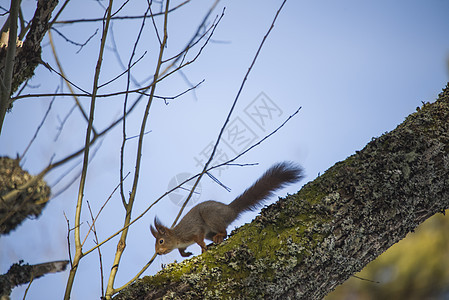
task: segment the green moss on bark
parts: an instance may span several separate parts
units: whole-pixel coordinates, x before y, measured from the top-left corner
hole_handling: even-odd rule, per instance
[[[230,238],[202,255],[178,264],[172,264],[154,276],[141,279],[118,295],[117,299],[163,298],[168,299],[320,299],[414,229],[424,220],[449,207],[449,87],[446,88],[435,103],[425,105],[407,118],[394,130],[374,139],[362,150],[336,164],[315,180],[307,184],[298,193],[289,196],[262,210],[261,214],[250,224],[246,224],[232,233]]]

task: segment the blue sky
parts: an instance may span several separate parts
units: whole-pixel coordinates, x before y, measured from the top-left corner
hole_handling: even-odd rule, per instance
[[[231,167],[213,174],[232,191],[228,192],[208,178],[204,178],[200,197],[194,201],[213,200],[229,202],[246,188],[273,163],[285,160],[294,161],[304,166],[308,177],[300,184],[276,193],[280,196],[297,191],[299,186],[311,180],[334,164],[361,149],[373,138],[396,127],[424,101],[433,101],[448,81],[449,32],[449,2],[445,1],[288,1],[250,74],[231,121],[245,123],[255,137],[261,138],[279,125],[301,105],[302,110],[275,135],[240,159],[238,163],[260,163],[255,167]],[[212,16],[219,15],[225,6],[225,14],[216,31],[213,39],[196,62],[184,70],[185,75],[193,84],[205,80],[198,89],[166,104],[162,101],[155,101],[151,109],[143,153],[142,169],[134,217],[167,190],[168,183],[180,173],[194,173],[200,171],[197,161],[203,158],[203,152],[216,137],[259,44],[266,32],[281,1],[224,1],[219,4]],[[67,258],[67,226],[63,213],[73,222],[78,182],[66,191],[51,201],[39,219],[27,221],[9,236],[0,238],[0,272],[5,272],[12,263],[22,259],[31,264]],[[72,98],[57,98],[36,141],[25,158],[24,168],[35,174],[47,165],[53,155],[56,160],[80,148],[84,141],[86,126],[78,111],[74,112],[66,124],[58,140],[54,141],[60,121],[73,106]],[[104,138],[89,168],[85,197],[97,212],[118,182],[121,130],[120,126]],[[154,240],[147,229],[156,214],[167,224],[171,224],[179,207],[167,198],[132,228],[117,280],[117,286],[123,284],[139,270],[154,253]],[[16,101],[13,112],[7,115],[0,141],[0,155],[14,156],[25,149],[50,102],[50,98],[30,98]],[[66,72],[73,81],[87,90],[91,89],[99,42],[99,33],[77,54],[78,47],[68,44],[53,31],[57,50]],[[172,15],[169,20],[168,56],[176,53],[190,38],[211,2],[193,2]],[[92,254],[82,260],[73,291],[73,299],[99,297],[98,256]],[[137,56],[149,51],[142,62],[135,67],[133,75],[141,81],[152,74],[157,47],[152,26],[148,20],[143,41],[137,51]],[[33,283],[26,299],[60,298],[64,290],[67,273],[48,276]],[[123,215],[119,195],[113,195],[97,226],[99,238],[105,238],[121,227]],[[113,23],[115,40],[126,64],[140,21],[123,21]],[[100,130],[120,115],[124,97],[98,100],[95,126]],[[49,93],[62,88],[57,75],[39,66],[27,93]],[[101,8],[95,1],[70,3],[60,20],[103,16]],[[246,114],[259,100],[261,94],[277,107],[276,114],[261,127]],[[59,27],[59,31],[77,41],[84,41],[101,26],[100,22]],[[177,95],[189,87],[183,77],[175,76],[159,85],[157,95]],[[107,50],[100,81],[105,82],[122,71],[113,52]],[[144,105],[140,105],[128,122],[128,136],[137,135]],[[125,170],[134,172],[136,139],[128,141]],[[178,253],[156,258],[155,264],[144,274],[151,274],[160,269],[159,265],[181,260]],[[107,276],[116,244],[116,239],[103,248],[103,258]],[[122,14],[142,14],[144,1],[131,1]],[[79,172],[79,164],[62,182],[53,186],[53,192],[58,191]],[[44,42],[43,59],[55,67],[47,37]],[[53,185],[65,170],[60,169],[46,176],[46,180]],[[248,213],[229,227],[233,228],[251,220],[256,214]],[[35,1],[23,0],[26,15],[30,18]],[[120,80],[112,86],[104,88],[104,92],[123,89],[124,81]],[[221,155],[233,156],[233,149],[223,144]],[[15,289],[14,298],[21,298],[25,288]],[[91,219],[85,209],[82,219],[85,223]],[[82,104],[88,111],[89,99],[82,98]],[[188,249],[198,254],[200,248],[194,245]],[[132,184],[129,179],[125,184],[128,190]],[[74,166],[81,158],[69,163]]]

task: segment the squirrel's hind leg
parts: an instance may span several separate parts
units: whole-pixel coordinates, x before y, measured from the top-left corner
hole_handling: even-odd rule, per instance
[[[196,236],[194,239],[194,240],[201,248],[203,254],[207,249],[206,245],[204,241],[204,234],[201,236]]]
[[[218,233],[214,235],[212,239],[214,243],[219,244],[219,243],[223,242],[224,239],[227,235],[227,233],[225,229],[224,232],[218,232]]]

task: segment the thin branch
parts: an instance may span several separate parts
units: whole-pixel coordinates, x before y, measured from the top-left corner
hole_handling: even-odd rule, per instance
[[[66,220],[67,224],[67,235],[68,253],[69,259],[71,267],[73,266],[71,253],[70,238],[70,233],[72,229],[70,229],[70,225],[69,220],[66,215],[64,211],[63,214]]]
[[[26,27],[24,18],[21,6],[19,8],[19,13],[20,29],[21,29],[20,32],[18,35],[18,36],[22,35],[20,33],[22,33],[25,28]]]
[[[25,300],[29,289],[30,288],[33,281],[34,281],[34,277],[33,274],[28,285],[27,286],[27,287],[24,293],[23,300]]]
[[[73,45],[81,47],[77,50],[78,51],[75,53],[79,53],[86,44],[98,33],[98,29],[96,29],[94,33],[83,43],[79,43],[72,40],[68,38],[60,31],[53,27],[54,28],[50,28],[54,31],[67,42]]]
[[[83,23],[98,22],[103,21],[103,18],[94,18],[90,19],[81,19],[69,20],[55,21],[51,23],[60,24],[64,24]],[[112,20],[132,20],[152,17],[152,16],[146,15],[141,15],[137,16],[115,16],[110,19]],[[169,13],[170,13],[190,2],[192,0],[186,0],[170,10]],[[153,15],[154,16],[162,16],[166,13],[162,12],[161,13],[157,13]]]
[[[159,78],[154,82],[147,86],[128,91],[123,91],[106,94],[97,94],[96,97],[99,98],[103,98],[121,95],[125,94],[141,92],[150,89],[153,85],[169,76],[192,63],[197,59],[208,42],[212,34],[208,38],[195,57],[191,60],[184,64],[183,64],[170,72],[167,71],[172,68],[180,58],[185,57],[186,52],[196,43],[198,42],[196,39],[200,29],[198,29],[191,41],[187,44],[186,48],[177,55],[170,59],[174,59],[174,61],[162,71]],[[33,94],[21,95],[10,98],[14,101],[23,98],[34,98],[54,96],[68,96],[89,97],[92,95],[88,94],[69,94],[65,93],[57,94],[50,94],[47,93],[43,94]],[[219,1],[216,0],[207,15],[203,20],[200,26],[201,29],[207,19],[207,17]],[[214,31],[219,21],[211,27]],[[221,19],[223,15],[223,12],[220,18]]]
[[[46,112],[43,117],[41,122],[38,126],[32,138],[22,154],[19,159],[22,160],[31,146],[35,140],[37,136],[47,117],[52,107],[55,98],[54,96],[52,100],[51,100]]]
[[[122,182],[127,178],[130,173],[129,171],[128,173],[122,180],[113,190],[100,209],[97,214],[92,220],[93,221],[91,226],[90,226],[88,231],[82,244],[84,245],[84,244],[86,240],[96,223],[101,213],[105,207],[116,191]]]
[[[250,65],[247,72],[244,77],[236,96],[225,121],[221,129],[214,146],[212,151],[208,160],[205,164],[203,170],[196,180],[188,196],[184,202],[181,208],[172,225],[172,227],[175,226],[181,215],[192,195],[194,191],[202,177],[205,173],[214,156],[221,139],[221,138],[233,112],[248,77],[253,67],[264,44],[270,33],[273,28],[279,14],[285,4],[286,0],[284,0],[277,12],[272,22],[270,27],[265,35],[262,40]]]
[[[155,21],[154,16],[151,10],[151,3],[149,3],[148,6],[148,10],[149,10],[152,22],[156,35],[158,39],[159,45],[163,44],[162,43],[157,26]]]
[[[125,197],[123,181],[124,168],[125,164],[124,165],[125,148],[127,140],[126,135],[126,119],[123,120],[122,127],[122,142],[120,150],[120,167],[119,174],[121,182],[120,183],[120,194],[123,206],[128,211],[128,204]],[[145,18],[142,18],[141,26],[134,44],[132,52],[128,62],[126,91],[129,91],[131,78],[133,78],[131,74],[132,61],[135,55],[137,47],[141,38],[141,35],[145,26]],[[123,107],[123,113],[126,117],[126,110],[128,103],[128,94],[125,94],[125,97]],[[145,13],[148,14],[150,5],[149,4]]]
[[[353,277],[360,280],[369,282],[374,283],[380,284],[380,282],[378,281],[376,281],[364,278],[354,275],[351,276]]]
[[[69,300],[75,276],[79,262],[83,255],[82,252],[82,246],[80,236],[80,225],[81,211],[88,166],[89,158],[89,145],[91,141],[91,134],[93,126],[94,112],[95,110],[96,96],[98,88],[98,84],[106,41],[107,34],[109,27],[112,9],[112,4],[113,0],[110,0],[108,8],[106,12],[107,16],[104,23],[102,37],[100,47],[94,78],[91,102],[90,105],[90,112],[88,125],[86,133],[83,165],[79,188],[77,204],[76,203],[75,226],[75,247],[76,251],[74,260],[74,264],[71,269],[67,283],[64,299]]]
[[[135,138],[137,138],[141,135],[134,135],[136,136],[126,137],[126,139],[127,141]],[[148,131],[147,131],[143,134],[146,135],[151,132],[153,131],[150,130]]]
[[[101,295],[102,295],[101,299],[105,298],[104,297],[104,275],[103,268],[102,257],[100,248],[98,248],[99,260],[100,271]],[[95,222],[89,201],[87,201],[87,203],[88,207],[92,222],[92,225],[93,229],[92,229],[94,236],[94,241],[97,245],[98,243],[98,238],[95,226]]]
[[[84,93],[85,96],[92,97],[92,95],[87,91],[72,82],[61,73],[56,70],[50,66],[51,65],[45,62],[46,61],[41,60],[40,62],[43,66],[49,70],[54,72],[63,78],[64,80],[72,85]],[[54,94],[55,96],[59,94]]]
[[[113,28],[115,27],[111,26],[111,28],[110,41],[112,46],[108,47],[114,54],[120,66],[124,71],[124,73],[127,73],[128,66],[126,68],[122,61],[118,50],[116,41],[115,40],[115,36]],[[130,77],[133,82],[135,86],[140,86],[143,85],[139,83],[130,72]],[[145,80],[141,82],[145,82],[148,80]],[[149,76],[149,78],[152,78],[152,76]]]
[[[130,223],[133,205],[137,191],[137,188],[140,171],[142,153],[144,134],[149,112],[153,99],[155,93],[156,85],[153,84],[142,121],[140,135],[138,144],[133,185],[129,199],[126,208],[126,214],[124,224],[125,226]],[[122,254],[125,248],[128,228],[122,231],[120,239],[118,243],[113,265],[109,278],[106,294],[106,299],[110,299],[115,292],[113,286]],[[166,0],[166,7],[164,19],[164,31],[163,40],[159,50],[159,56],[157,60],[157,65],[154,74],[154,81],[155,83],[160,74],[164,51],[166,46],[168,37],[167,30],[168,16],[169,0]]]
[[[167,102],[167,100],[173,100],[179,97],[180,97],[185,94],[192,90],[196,89],[199,85],[203,83],[205,81],[204,79],[195,85],[180,93],[174,96],[154,96],[155,98],[162,99],[164,100],[165,104],[169,104]],[[147,95],[146,93],[142,93],[142,94]]]
[[[223,163],[214,166],[207,170],[207,171],[224,166],[225,165],[240,165],[238,164],[231,164],[231,162],[233,162],[251,150],[259,145],[278,131],[288,122],[297,114],[298,114],[302,107],[300,107],[291,115],[280,125],[274,130],[267,135],[256,143],[251,146],[247,149],[239,154],[233,158]]]
[[[76,175],[78,176],[75,176],[64,186],[56,193],[46,200],[45,201],[37,202],[37,204],[41,204],[51,200],[57,197],[68,189],[72,184],[76,182],[76,180],[80,177],[81,173],[81,171],[78,172],[80,173]],[[56,185],[58,183],[74,169],[77,165],[81,163],[81,160],[80,162],[76,164],[59,177],[56,181],[52,186]],[[94,150],[93,149],[92,154],[89,159],[90,163],[94,158],[98,152],[98,151],[101,147],[103,140],[101,140]]]
[[[130,280],[127,283],[120,287],[113,290],[117,293],[119,292],[130,285],[142,275],[153,262],[157,256],[156,252],[151,259],[142,267],[141,271],[140,271]]]
[[[184,70],[180,70],[178,74],[182,77],[187,84],[188,85],[191,87],[193,87],[194,86],[192,82],[191,82],[187,76],[183,71]],[[196,93],[195,89],[194,91],[193,89],[193,96],[195,100],[198,100]]]
[[[70,81],[66,80],[67,76],[65,74],[58,56],[56,50],[51,32],[49,30],[48,34],[52,51],[52,52],[60,73],[69,90],[74,95],[74,91],[70,82]],[[73,96],[74,99],[78,108],[86,121],[88,121],[88,117],[76,96]],[[95,128],[93,128],[94,135],[96,135],[97,134]],[[90,94],[87,91],[86,94]]]
[[[77,107],[77,104],[75,103],[62,120],[60,119],[59,115],[56,116],[59,123],[58,126],[56,134],[54,138],[54,142],[56,142],[59,138],[66,123],[73,112]],[[88,118],[86,118],[86,122],[88,122]]]
[[[146,51],[141,55],[142,56],[135,61],[135,62],[128,66],[128,68],[118,75],[112,79],[100,85],[99,84],[99,88],[101,88],[113,82],[118,79],[122,76],[130,71],[132,67],[134,67],[147,53],[147,51]],[[124,94],[127,95],[129,94]]]
[[[215,0],[215,1],[209,9],[205,16],[203,18],[199,26],[198,26],[196,31],[189,42],[187,44],[183,51],[171,58],[165,60],[164,62],[171,61],[169,60],[175,59],[171,66],[176,64],[179,59],[181,55],[181,54],[186,52],[196,44],[200,40],[205,36],[206,36],[207,32],[218,25],[219,20],[216,25],[215,23],[216,19],[214,21],[208,30],[206,31],[201,35],[199,34],[201,30],[205,25],[211,14],[215,8],[218,4],[220,0]],[[167,69],[163,71],[163,75],[165,73]],[[222,16],[223,16],[224,11],[223,9]],[[196,38],[200,35],[198,39]]]
[[[129,2],[129,0],[126,0],[119,8],[118,10],[111,15],[111,18],[113,18],[126,6]]]
[[[157,83],[161,81],[196,61],[208,43],[219,23],[224,15],[224,10],[221,15],[218,19],[216,23],[211,26],[211,32],[205,42],[199,50],[197,54],[189,61],[181,65],[169,72],[168,70],[172,68],[181,57],[192,47],[192,44],[188,44],[183,51],[171,58],[174,61],[162,71],[159,77],[147,86],[139,88],[132,90],[115,92],[106,94],[97,94],[96,97],[99,98],[104,98],[126,94],[125,95],[133,93],[139,93],[144,92],[150,89]],[[58,94],[51,94],[46,93],[42,94],[33,94],[19,95],[12,98],[15,101],[19,99],[26,98],[34,98],[54,96],[71,96],[86,97],[90,97],[91,95],[87,93],[85,94],[62,93]],[[191,43],[195,44],[199,41],[196,41],[193,37]],[[171,59],[165,61],[166,63]]]

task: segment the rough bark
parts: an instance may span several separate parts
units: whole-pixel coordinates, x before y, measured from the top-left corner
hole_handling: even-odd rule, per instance
[[[307,184],[297,193],[289,196],[264,209],[254,221],[236,230],[228,240],[201,255],[177,264],[172,264],[155,275],[142,278],[116,296],[115,299],[240,299],[320,299],[413,230],[426,219],[449,208],[449,84],[433,104],[425,104],[392,131],[372,140],[364,149],[336,164],[315,180]]]
[[[44,263],[33,265],[25,264],[21,261],[12,265],[6,274],[0,275],[0,299],[5,299],[4,296],[9,296],[13,288],[19,285],[27,283],[33,280],[41,277],[47,274],[52,273],[64,271],[69,262],[70,261],[65,260],[63,261],[56,261]]]
[[[51,189],[42,178],[37,178],[31,175],[20,167],[18,159],[16,160],[6,157],[0,157],[0,235],[7,234],[18,226],[27,218],[36,218],[40,215],[50,197]],[[18,188],[33,180],[37,182],[24,189]],[[8,196],[13,192],[15,192],[12,197]]]
[[[34,75],[34,70],[39,64],[41,60],[41,42],[50,27],[49,21],[52,13],[58,3],[58,0],[39,0],[37,3],[37,7],[31,23],[31,25],[22,47],[17,48],[16,56],[14,61],[13,78],[11,90],[11,94],[14,93],[21,84]],[[0,71],[5,67],[6,49],[0,49]]]

